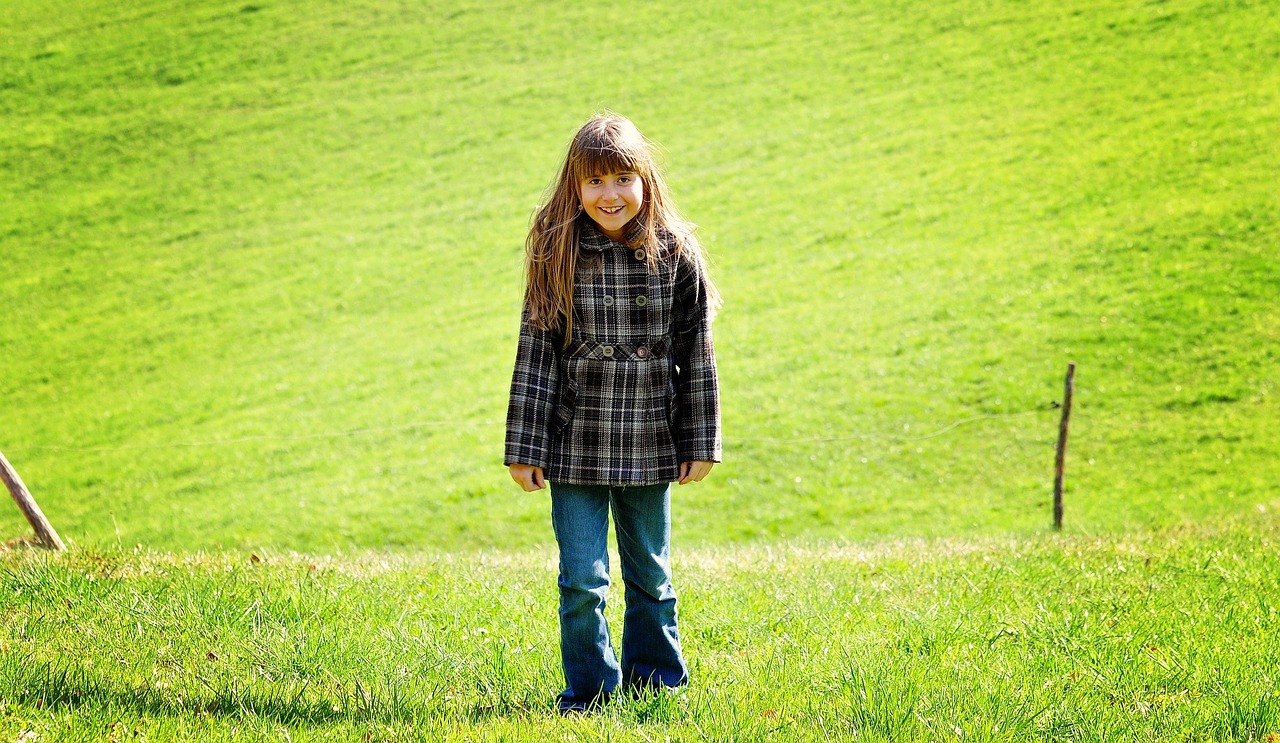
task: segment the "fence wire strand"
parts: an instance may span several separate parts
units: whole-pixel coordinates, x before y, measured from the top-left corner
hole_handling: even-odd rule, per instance
[[[497,425],[504,422],[491,420],[475,421],[423,421],[393,426],[371,427],[341,431],[291,435],[269,434],[203,441],[173,442],[150,444],[130,444],[106,447],[84,447],[45,445],[34,445],[23,447],[13,447],[12,451],[31,450],[40,450],[82,452],[108,452],[126,450],[136,450],[182,448],[203,448],[252,442],[310,440],[341,438],[380,433],[396,432],[436,426],[478,426]]]
[[[267,434],[201,441],[171,442],[148,444],[127,444],[115,446],[93,446],[35,445],[12,447],[10,451],[110,452],[133,450],[150,450],[184,448],[208,448],[254,442],[314,440],[344,438],[374,434],[391,433],[431,427],[467,427],[504,425],[506,421],[496,420],[463,421],[453,420],[429,420],[391,426],[369,427],[339,431],[289,435]],[[956,420],[926,434],[910,436],[891,433],[857,433],[828,436],[755,437],[751,436],[738,436],[726,437],[726,444],[757,443],[788,445],[833,443],[861,440],[921,441],[942,436],[964,425],[984,420],[1027,416],[1056,409],[1060,406],[1056,402],[1017,412],[984,414]]]
[[[1016,412],[985,414],[957,420],[929,433],[915,436],[887,433],[864,433],[829,436],[801,437],[735,437],[734,441],[785,444],[826,443],[860,440],[920,441],[941,436],[963,425],[983,420],[1018,417],[1032,415],[1055,409],[1059,406],[1056,403]]]

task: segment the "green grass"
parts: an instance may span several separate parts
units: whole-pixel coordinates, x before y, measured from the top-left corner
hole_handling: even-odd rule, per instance
[[[0,443],[74,553],[57,558],[1,555],[0,730],[54,739],[528,739],[865,739],[1256,740],[1277,732],[1275,611],[1280,263],[1274,256],[1280,222],[1280,11],[1273,3],[1196,0],[770,4],[656,2],[601,9],[502,3],[83,2],[21,3],[0,15]],[[676,199],[701,230],[727,303],[717,322],[727,457],[706,482],[676,491],[675,525],[684,630],[698,681],[683,698],[621,703],[600,716],[566,723],[546,713],[557,683],[547,498],[517,492],[499,463],[518,312],[522,235],[574,127],[602,107],[625,113],[664,148]],[[1050,533],[1050,486],[1063,372],[1078,363],[1064,535]],[[0,536],[28,531],[16,509],[0,508]]]
[[[340,558],[268,553],[256,564],[243,554],[175,554],[112,550],[8,557],[0,586],[0,689],[0,733],[11,739],[32,730],[43,740],[444,740],[1109,740],[1263,740],[1279,734],[1280,594],[1276,515],[1273,511],[1220,526],[1122,537],[987,538],[676,549],[685,645],[695,683],[681,696],[622,700],[595,716],[563,721],[552,708],[559,677],[555,652],[554,559],[549,550],[497,552],[471,556],[358,554]]]
[[[665,149],[678,200],[702,228],[728,302],[717,327],[724,388],[726,461],[709,481],[681,495],[678,530],[698,542],[1041,533],[1045,524],[1061,381],[1068,359],[1080,364],[1068,489],[1068,527],[1091,533],[1222,517],[1274,499],[1277,365],[1276,148],[1278,18],[1269,3],[1027,3],[990,6],[963,1],[914,5],[635,7],[620,37],[609,13],[471,5],[168,3],[48,4],[10,11],[3,23],[0,219],[4,448],[62,532],[83,544],[142,544],[156,548],[443,549],[547,544],[543,501],[508,487],[498,459],[520,288],[520,247],[527,219],[576,124],[606,105],[630,115]],[[6,512],[0,527],[21,534],[20,518]],[[978,416],[940,436],[916,438]]]

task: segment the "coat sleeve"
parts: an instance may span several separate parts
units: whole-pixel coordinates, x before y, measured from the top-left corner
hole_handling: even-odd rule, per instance
[[[675,436],[679,461],[707,461],[720,462],[722,456],[721,423],[717,371],[711,331],[712,315],[706,291],[706,277],[697,266],[686,260],[680,260],[677,269],[673,314],[673,346],[674,360],[679,369],[676,379],[677,413]]]
[[[544,468],[548,467],[550,423],[559,387],[559,357],[558,334],[531,327],[527,306],[522,314],[518,347],[512,379],[506,425],[505,464],[521,463]]]

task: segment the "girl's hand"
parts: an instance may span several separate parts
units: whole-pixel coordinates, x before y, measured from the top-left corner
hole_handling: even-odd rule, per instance
[[[708,461],[691,461],[681,463],[679,469],[678,483],[682,485],[691,482],[697,482],[702,480],[710,471],[714,465],[714,462]]]
[[[535,491],[545,488],[545,481],[542,468],[526,464],[514,463],[508,466],[512,479],[526,491]]]

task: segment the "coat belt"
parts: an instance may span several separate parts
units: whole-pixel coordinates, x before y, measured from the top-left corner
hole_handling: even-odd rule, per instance
[[[668,335],[638,342],[603,343],[591,338],[575,337],[565,351],[566,355],[576,358],[621,360],[626,359],[646,360],[652,358],[656,359],[665,357],[669,351],[670,341]]]

